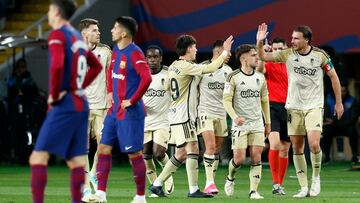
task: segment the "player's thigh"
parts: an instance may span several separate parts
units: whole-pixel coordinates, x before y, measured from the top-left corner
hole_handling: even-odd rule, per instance
[[[105,109],[94,110],[95,117],[93,125],[93,131],[95,135],[98,142],[100,141],[101,137],[101,133],[103,126],[103,125],[107,110]]]
[[[102,131],[102,135],[100,140],[100,144],[111,146],[115,146],[113,145],[118,141],[117,134],[117,128],[116,121],[115,117],[111,116],[112,115],[107,115],[104,120],[103,124],[104,124]]]
[[[321,108],[313,108],[315,109],[311,109],[305,112],[305,127],[307,132],[310,131],[318,131],[322,132],[323,120],[323,109]]]
[[[198,141],[196,129],[195,125],[190,122],[185,122],[187,123],[172,125],[170,126],[171,134],[174,138],[176,146],[178,147],[183,146],[185,146],[186,143],[192,142],[196,142]]]
[[[228,130],[226,121],[225,117],[224,119],[222,119],[219,118],[214,121],[214,130],[215,136],[220,137],[226,137],[228,134]]]
[[[302,135],[302,136],[306,135],[305,124],[305,116],[304,111],[300,110],[288,109],[287,112],[287,121],[288,135]]]
[[[121,152],[131,154],[129,153],[134,153],[143,150],[144,134],[144,118],[134,119],[135,118],[128,119],[130,118],[126,118],[123,120],[119,121],[116,123],[118,127],[117,130],[118,139]]]
[[[57,106],[48,113],[46,118],[40,130],[35,147],[34,146],[34,151],[46,151],[52,154],[58,155],[64,159],[68,158],[67,157],[67,152],[71,146],[74,133],[75,133],[79,125],[85,125],[85,137],[84,141],[85,149],[86,154],[87,132],[87,126],[88,112],[69,112],[65,113],[59,111]],[[79,120],[79,114],[83,117]],[[84,117],[85,115],[85,121]]]
[[[72,136],[66,155],[66,160],[70,160],[72,158],[78,156],[86,155],[89,147],[88,144],[87,123],[88,116],[88,112],[79,112],[74,115],[74,119],[73,123],[76,127],[76,128],[73,133]]]
[[[149,131],[145,131],[144,134],[144,139],[143,144],[146,144],[153,141],[154,134],[154,130],[147,130]]]
[[[247,134],[248,138],[248,146],[255,146],[264,147],[265,145],[265,136],[264,131],[251,131]]]
[[[232,150],[246,149],[248,145],[247,144],[248,142],[247,131],[244,131],[240,132],[240,131],[236,129],[232,129],[231,134],[232,144],[231,149],[232,147]]]
[[[198,132],[199,134],[207,131],[213,131],[213,132],[215,131],[214,126],[214,119],[206,115],[201,115],[199,118],[198,128],[199,130]]]
[[[155,130],[154,133],[153,139],[154,143],[163,147],[166,149],[167,149],[169,138],[170,140],[170,134],[168,129],[167,128],[163,128],[161,129]]]

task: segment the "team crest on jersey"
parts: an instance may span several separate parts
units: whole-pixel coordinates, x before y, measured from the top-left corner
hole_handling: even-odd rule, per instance
[[[161,84],[164,85],[165,81],[165,79],[163,77],[161,80]]]
[[[256,81],[257,85],[260,85],[260,81],[257,77]]]
[[[224,72],[224,76],[226,79],[227,75],[227,72]]]
[[[120,61],[120,65],[118,66],[122,69],[125,69],[126,65],[126,61]]]

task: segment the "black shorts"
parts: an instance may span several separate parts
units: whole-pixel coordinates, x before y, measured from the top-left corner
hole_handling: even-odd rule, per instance
[[[285,104],[282,103],[270,102],[270,106],[271,126],[271,131],[274,132],[279,132],[280,134],[280,140],[290,142],[290,138],[288,137],[287,130],[287,111],[285,108]]]

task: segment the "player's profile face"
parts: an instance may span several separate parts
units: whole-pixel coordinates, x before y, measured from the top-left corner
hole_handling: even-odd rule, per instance
[[[117,42],[121,40],[125,36],[121,36],[124,35],[125,32],[126,34],[126,32],[125,28],[118,23],[116,21],[111,31],[112,35],[112,40],[113,42]]]
[[[194,45],[189,46],[187,52],[188,52],[191,59],[193,62],[196,58],[196,55],[197,51],[196,44],[192,44]]]
[[[246,55],[245,53],[246,60],[248,65],[252,68],[256,68],[258,65],[259,60],[257,52],[255,49],[251,49]]]
[[[98,44],[100,41],[100,31],[98,25],[93,24],[89,26],[86,30],[86,36],[87,40],[89,43]]]
[[[160,67],[162,60],[162,55],[161,57],[160,53],[158,49],[148,49],[146,53],[146,59],[151,69],[158,69],[156,68]]]
[[[58,11],[58,7],[56,5],[52,4],[50,4],[49,7],[48,14],[47,12],[48,20],[48,24],[51,26],[53,26],[56,15]]]
[[[292,38],[291,42],[292,46],[296,51],[301,50],[307,47],[308,43],[308,40],[305,39],[303,35],[303,33],[294,31],[292,34]]]

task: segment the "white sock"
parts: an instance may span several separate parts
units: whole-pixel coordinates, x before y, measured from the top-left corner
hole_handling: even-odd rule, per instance
[[[189,186],[189,190],[191,190],[188,192],[193,193],[195,192],[200,189],[199,188],[198,186]]]
[[[206,186],[204,187],[207,187],[212,184],[214,184],[214,181],[208,181],[207,183],[206,181]]]
[[[159,182],[157,178],[153,183],[153,187],[154,186],[158,187],[163,185],[162,184],[160,181]]]
[[[96,190],[96,193],[95,194],[100,197],[102,198],[106,198],[106,192],[105,192],[101,190]]]
[[[134,199],[136,200],[143,201],[145,200],[145,195],[136,195]]]

